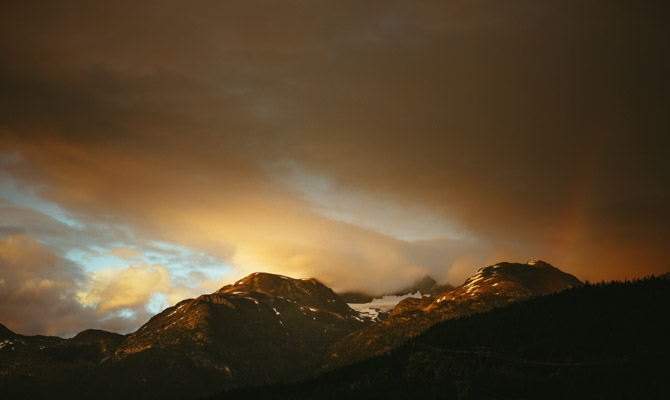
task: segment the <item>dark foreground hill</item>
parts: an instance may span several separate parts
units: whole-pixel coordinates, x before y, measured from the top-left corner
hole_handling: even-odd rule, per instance
[[[377,399],[403,398],[478,399],[664,399],[670,398],[670,294],[670,279],[666,276],[625,283],[617,282],[577,287],[556,294],[537,297],[483,313],[441,322],[388,354],[371,358],[324,374],[317,378],[298,384],[259,387],[222,394],[216,399],[347,399],[354,398]]]

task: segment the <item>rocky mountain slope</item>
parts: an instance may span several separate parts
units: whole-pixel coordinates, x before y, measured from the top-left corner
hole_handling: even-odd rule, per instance
[[[275,385],[236,391],[212,398],[218,399],[288,399],[349,398],[481,399],[667,399],[670,392],[670,365],[667,361],[670,356],[670,330],[667,323],[670,316],[670,280],[667,276],[634,281],[580,286],[551,295],[535,297],[482,313],[440,322],[389,353],[325,373],[309,381],[291,385]]]
[[[256,273],[211,294],[185,300],[155,316],[137,331],[127,336],[117,335],[102,331],[85,331],[71,339],[59,341],[45,348],[31,347],[22,352],[0,350],[0,359],[5,358],[0,376],[0,385],[19,393],[34,395],[59,393],[71,398],[89,398],[95,391],[98,398],[136,397],[195,398],[235,386],[301,379],[310,376],[324,350],[338,339],[369,324],[328,288],[314,279],[299,280],[272,274]],[[0,333],[9,337],[14,333],[5,328]]]
[[[352,333],[331,346],[324,357],[321,368],[327,370],[345,365],[387,352],[427,329],[437,322],[485,311],[533,296],[542,295],[581,285],[580,281],[572,275],[565,273],[543,261],[532,261],[526,264],[510,263],[501,263],[481,269],[456,289],[442,294],[418,298],[408,298],[400,302],[393,310],[388,318],[381,322]]]
[[[434,289],[434,295],[422,298],[417,285],[415,298],[407,298],[399,303],[387,319],[378,323],[350,307],[330,289],[314,279],[294,279],[279,275],[256,273],[213,293],[182,301],[156,315],[133,334],[122,335],[96,330],[83,331],[72,339],[19,335],[0,325],[0,391],[11,397],[35,398],[45,396],[73,399],[98,398],[140,398],[191,399],[241,386],[294,381],[311,377],[314,373],[390,351],[440,321],[488,310],[522,299],[581,285],[576,278],[542,262],[525,264],[502,263],[482,269],[458,288],[446,292],[430,278],[417,282],[427,292]]]
[[[203,295],[195,299],[185,300],[155,316],[137,331],[126,338],[115,352],[115,360],[127,358],[144,351],[169,349],[191,359],[194,365],[218,371],[222,375],[221,379],[232,382],[257,383],[304,376],[310,373],[315,358],[331,343],[349,333],[359,329],[368,323],[344,303],[328,288],[314,279],[299,280],[273,274],[255,273],[210,295]]]

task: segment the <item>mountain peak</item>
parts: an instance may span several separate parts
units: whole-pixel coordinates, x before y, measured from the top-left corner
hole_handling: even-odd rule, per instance
[[[247,290],[252,290],[268,294],[272,294],[281,288],[296,287],[302,287],[306,288],[316,286],[327,287],[314,278],[297,279],[282,275],[262,272],[255,272],[237,281],[231,285],[227,285],[218,290],[217,293],[226,293],[233,289],[238,290],[243,288]]]
[[[514,288],[517,294],[534,295],[547,294],[583,284],[574,276],[564,272],[545,261],[535,260],[524,264],[518,263],[503,262],[490,266],[482,268],[465,282],[459,289],[463,288],[469,294],[503,284],[508,289]]]
[[[0,323],[0,341],[2,340],[14,338],[16,334],[4,325]]]
[[[371,323],[341,300],[332,290],[315,279],[296,279],[280,275],[256,272],[213,293],[182,301],[156,315],[137,331],[127,336],[115,352],[114,362],[134,363],[158,352],[169,358],[170,362],[195,374],[215,374],[218,390],[235,385],[269,382],[285,378],[307,377],[314,369],[319,356],[328,346],[346,335]],[[180,376],[170,366],[169,375]]]
[[[427,294],[431,293],[431,290],[438,286],[437,281],[429,276],[427,275],[415,281],[412,285],[405,288],[394,293],[393,294],[398,296],[420,292],[423,294]]]
[[[245,295],[254,297],[254,294],[263,294],[272,297],[289,300],[304,305],[333,312],[349,314],[353,311],[329,288],[316,279],[312,278],[297,279],[281,275],[266,273],[256,272],[230,285],[227,285],[218,290],[214,295]]]
[[[541,267],[548,266],[553,268],[554,267],[550,264],[542,260],[532,260],[525,263],[528,265]]]
[[[97,329],[88,329],[80,332],[71,339],[70,340],[71,343],[92,343],[115,342],[119,342],[126,336],[120,334]]]

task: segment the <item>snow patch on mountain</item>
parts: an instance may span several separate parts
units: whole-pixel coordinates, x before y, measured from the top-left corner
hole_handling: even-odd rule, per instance
[[[169,314],[167,316],[169,317],[175,314],[176,313],[188,303],[184,303],[179,306],[173,311]]]
[[[400,296],[394,295],[389,295],[374,299],[368,303],[349,303],[348,305],[362,316],[372,319],[374,321],[379,321],[379,314],[384,313],[388,314],[399,302],[407,298],[421,298],[422,294],[419,292]]]

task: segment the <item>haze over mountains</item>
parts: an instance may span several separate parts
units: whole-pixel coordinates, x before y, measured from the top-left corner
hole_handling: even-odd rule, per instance
[[[338,293],[341,299],[346,302],[363,316],[370,318],[375,322],[385,319],[391,312],[398,303],[406,298],[428,296],[435,294],[444,293],[455,288],[448,284],[439,285],[434,279],[429,276],[424,276],[413,284],[402,289],[391,293],[375,296],[362,292],[350,292]]]
[[[0,385],[13,393],[58,394],[69,398],[106,397],[138,397],[159,395],[168,398],[193,398],[237,387],[307,379],[319,372],[350,364],[394,349],[438,322],[482,312],[533,296],[551,293],[582,285],[579,280],[543,262],[533,262],[526,264],[502,263],[483,268],[459,287],[446,292],[431,279],[419,280],[424,290],[435,289],[438,293],[407,297],[396,305],[389,317],[381,321],[353,309],[330,289],[314,279],[297,279],[266,273],[255,273],[213,293],[182,301],[156,315],[134,333],[124,336],[98,330],[87,330],[70,339],[22,336],[2,327]]]

